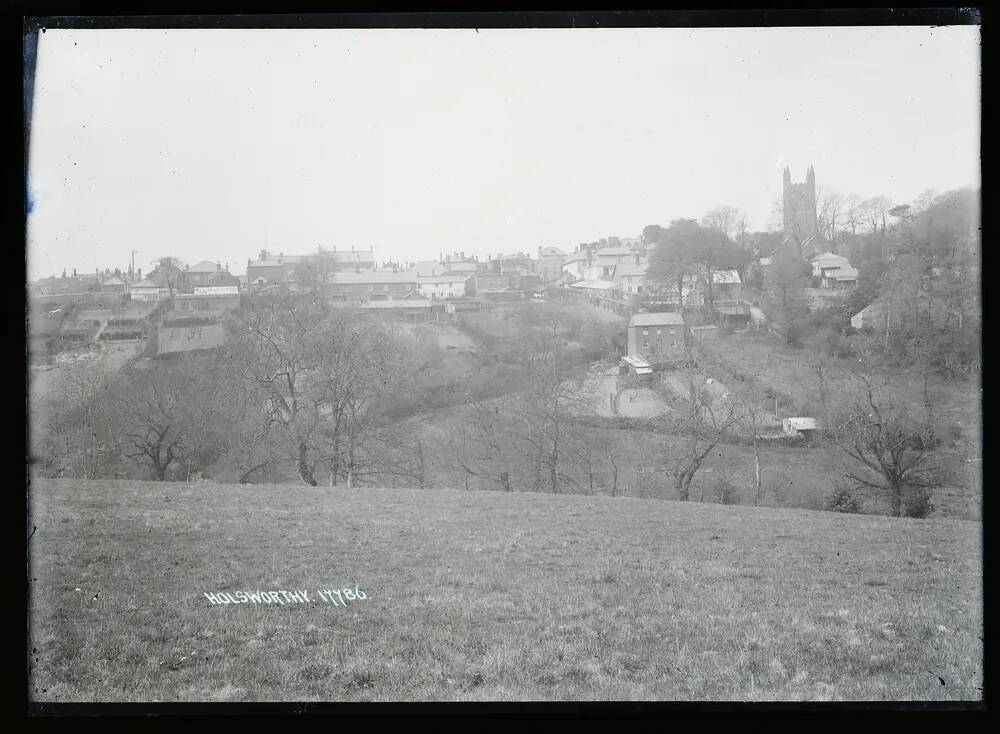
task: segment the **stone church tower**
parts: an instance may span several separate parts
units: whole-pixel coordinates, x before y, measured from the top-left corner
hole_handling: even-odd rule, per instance
[[[818,232],[815,175],[811,164],[807,171],[805,182],[793,184],[788,166],[784,169],[783,178],[783,232],[786,236],[795,238],[801,247],[808,238],[816,236]]]

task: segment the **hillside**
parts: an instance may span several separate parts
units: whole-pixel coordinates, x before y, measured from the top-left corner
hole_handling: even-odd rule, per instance
[[[920,520],[621,498],[474,491],[343,489],[42,479],[30,487],[32,699],[39,701],[418,700],[654,699],[659,700],[898,700],[979,699],[983,673],[980,523],[955,520]],[[306,589],[309,602],[212,604],[204,594]],[[318,598],[318,590],[357,588],[367,597],[341,604]]]

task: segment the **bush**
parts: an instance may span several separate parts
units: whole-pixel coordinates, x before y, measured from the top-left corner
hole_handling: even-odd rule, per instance
[[[905,501],[904,506],[904,513],[906,517],[915,518],[927,518],[933,513],[935,506],[932,501],[932,492],[925,488],[915,488],[909,495]]]
[[[738,489],[729,481],[725,479],[720,479],[715,486],[715,491],[720,504],[729,505],[739,504],[740,497]]]
[[[825,509],[828,511],[857,514],[863,513],[863,500],[858,496],[854,490],[844,485],[840,485],[834,489],[832,493],[826,498]]]

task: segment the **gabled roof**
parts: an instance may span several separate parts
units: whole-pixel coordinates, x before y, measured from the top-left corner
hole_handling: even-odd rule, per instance
[[[858,278],[859,274],[858,270],[849,265],[847,266],[843,266],[836,270],[825,275],[826,278],[831,278],[838,281],[855,280]]]
[[[614,277],[645,276],[648,269],[648,263],[637,264],[633,262],[624,262],[616,265],[614,272]]]
[[[108,285],[125,285],[124,281],[116,277],[113,276],[104,281],[103,285],[107,286]]]
[[[281,268],[286,267],[287,263],[280,263],[276,261],[270,260],[260,260],[256,261],[252,261],[247,267],[272,267]]]
[[[208,261],[202,261],[193,266],[188,269],[188,272],[196,272],[213,273],[221,271],[221,266],[216,263]]]
[[[565,253],[557,247],[548,247],[541,247],[541,256],[546,258],[551,257],[564,257]]]
[[[639,313],[633,314],[629,322],[629,327],[659,326],[668,325],[684,325],[683,317],[678,312],[652,312],[650,313]]]

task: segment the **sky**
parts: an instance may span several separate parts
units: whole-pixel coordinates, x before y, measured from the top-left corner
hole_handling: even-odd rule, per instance
[[[687,29],[299,30],[48,30],[39,36],[29,160],[28,278],[127,266],[131,257],[147,273],[154,258],[170,255],[189,263],[218,260],[239,275],[261,249],[289,254],[373,246],[377,261],[432,259],[451,251],[486,256],[554,246],[569,252],[580,242],[639,235],[644,226],[700,216],[724,203],[748,212],[753,230],[768,228],[786,164],[797,183],[812,163],[819,188],[910,203],[928,189],[940,192],[979,184],[980,38],[978,26],[933,27]]]

